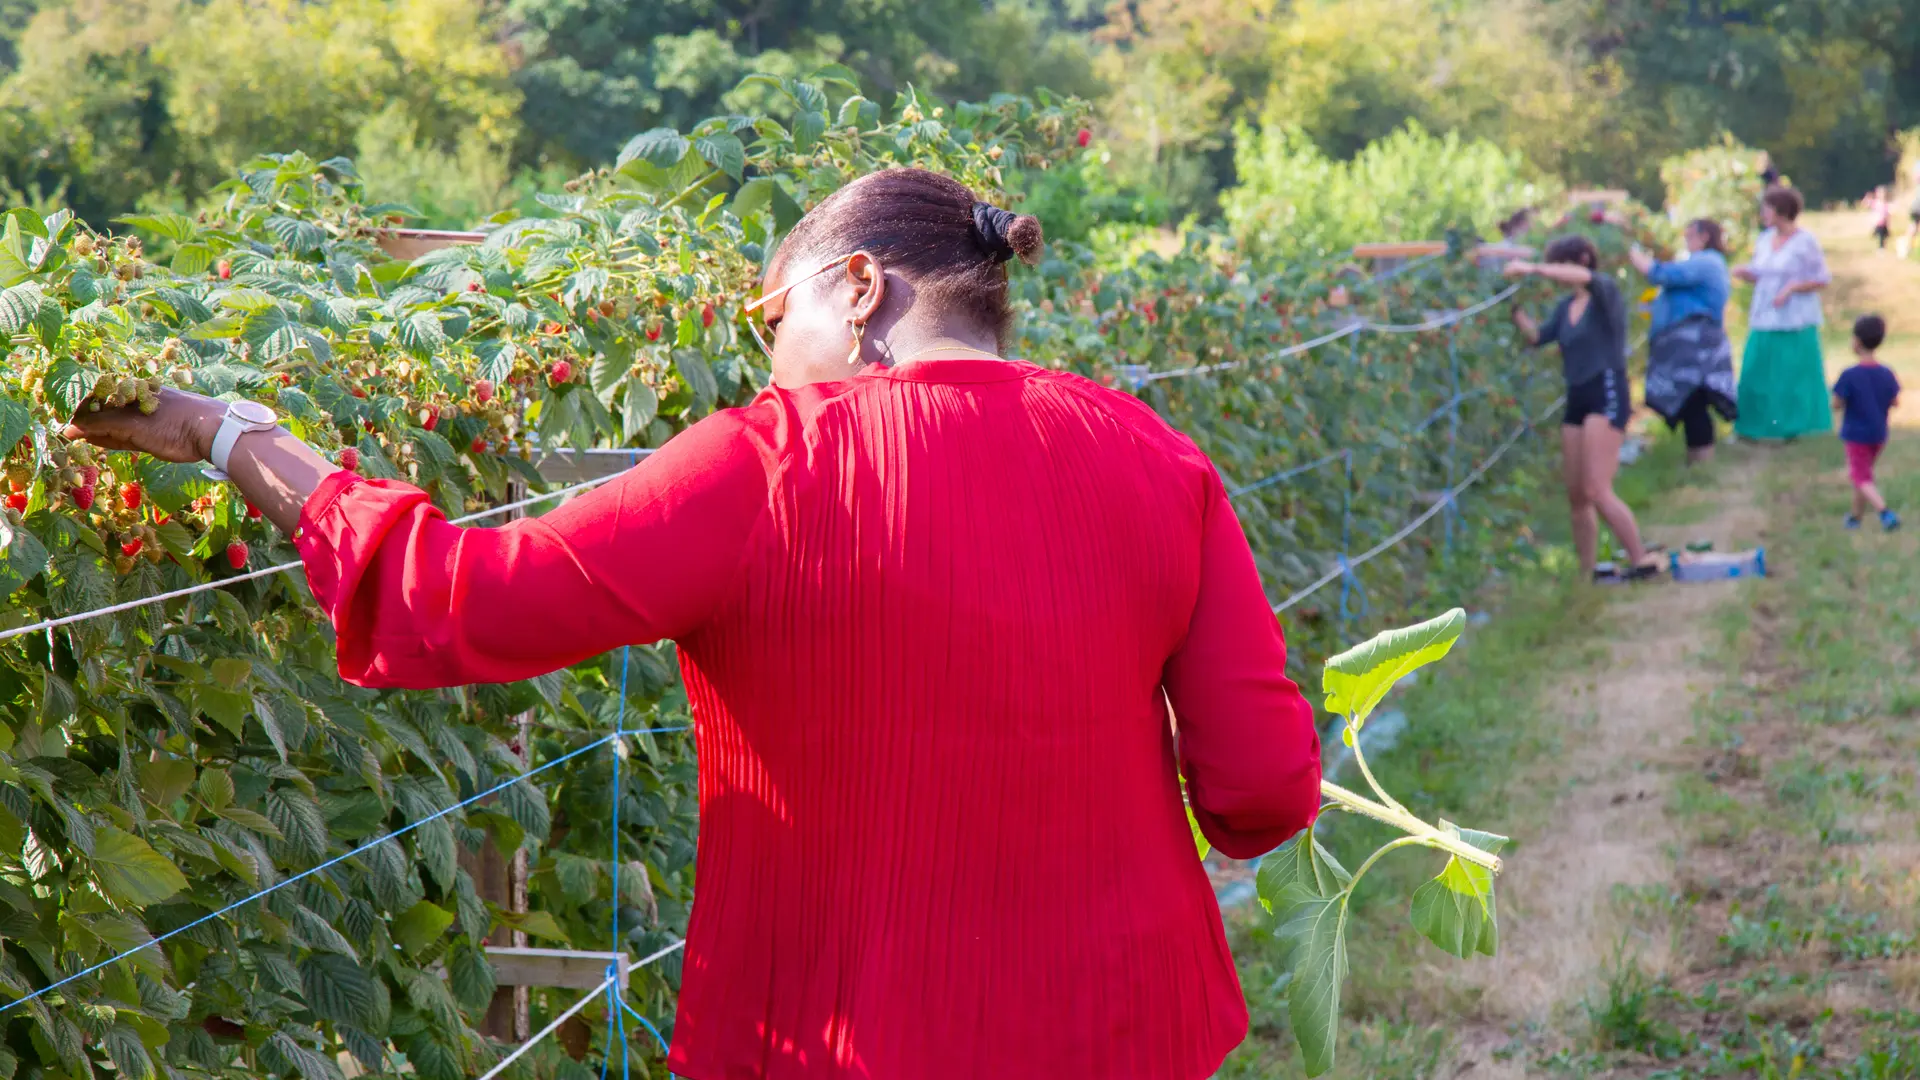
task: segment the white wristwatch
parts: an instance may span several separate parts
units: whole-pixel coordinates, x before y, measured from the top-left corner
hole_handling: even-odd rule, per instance
[[[272,409],[253,401],[243,400],[230,403],[214,438],[208,458],[212,465],[202,470],[208,478],[218,481],[229,479],[226,469],[235,443],[243,434],[274,429],[278,424],[278,418]]]

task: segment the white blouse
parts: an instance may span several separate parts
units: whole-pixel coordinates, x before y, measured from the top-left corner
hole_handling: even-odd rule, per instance
[[[1775,299],[1781,289],[1792,283],[1805,282],[1829,283],[1831,276],[1819,244],[1807,230],[1802,227],[1776,250],[1777,230],[1767,229],[1757,240],[1752,261],[1745,267],[1757,275],[1753,293],[1749,324],[1752,330],[1796,330],[1821,324],[1824,319],[1818,292],[1796,292],[1781,306],[1775,306]]]

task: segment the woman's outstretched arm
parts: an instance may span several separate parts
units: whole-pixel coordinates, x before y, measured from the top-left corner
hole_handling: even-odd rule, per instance
[[[397,481],[369,480],[338,469],[283,429],[244,436],[235,446],[227,469],[241,492],[295,540],[316,598],[335,626],[341,676],[364,685],[422,687],[519,680],[560,668],[621,645],[681,636],[698,628],[736,590],[747,545],[767,506],[768,453],[738,413],[729,411],[695,425],[637,468],[541,517],[518,520],[495,529],[450,525],[421,489]],[[75,432],[111,448],[140,450],[176,461],[196,460],[210,441],[204,399],[180,394],[149,418],[93,413]]]

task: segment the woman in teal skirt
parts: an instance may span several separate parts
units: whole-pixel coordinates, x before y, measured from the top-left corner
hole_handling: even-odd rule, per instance
[[[1733,271],[1735,276],[1754,284],[1749,326],[1738,385],[1738,417],[1734,430],[1745,439],[1791,439],[1800,435],[1831,430],[1832,423],[1820,338],[1822,311],[1819,293],[1831,280],[1822,249],[1812,235],[1796,224],[1804,202],[1797,191],[1777,186],[1764,194],[1760,218],[1765,230],[1756,242],[1752,262]]]

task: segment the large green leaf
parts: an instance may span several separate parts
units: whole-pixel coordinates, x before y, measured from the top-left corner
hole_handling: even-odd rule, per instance
[[[4,395],[0,395],[0,458],[5,458],[32,429],[32,417],[26,405]]]
[[[454,921],[455,914],[428,901],[422,900],[392,919],[390,930],[395,941],[410,953],[418,954],[438,939]]]
[[[616,168],[624,167],[630,162],[638,160],[660,169],[669,169],[681,161],[691,147],[691,143],[676,130],[662,127],[653,129],[635,136],[623,147],[616,161]]]
[[[333,952],[315,952],[303,959],[299,965],[302,987],[309,1008],[321,1019],[364,1027],[374,1027],[377,1021],[376,994],[373,977],[351,957]]]
[[[1290,941],[1289,960],[1288,1008],[1293,1030],[1302,1051],[1304,1069],[1308,1076],[1319,1076],[1331,1068],[1335,1060],[1341,989],[1348,968],[1344,936],[1347,922],[1347,893],[1300,903],[1280,932]]]
[[[1492,871],[1450,855],[1440,875],[1417,889],[1412,900],[1411,919],[1417,929],[1444,951],[1464,960],[1476,952],[1493,956],[1497,947],[1497,915]],[[1442,820],[1441,829],[1491,854],[1497,854],[1508,838],[1493,834],[1458,828]]]
[[[1322,674],[1327,711],[1346,717],[1348,737],[1361,728],[1371,712],[1399,680],[1423,666],[1443,658],[1458,639],[1466,623],[1465,611],[1457,608],[1438,617],[1410,627],[1387,631],[1326,661]]]
[[[142,839],[113,826],[103,826],[96,831],[91,868],[104,893],[117,903],[136,908],[158,903],[187,888],[187,880],[177,868]]]
[[[1285,912],[1297,904],[1338,895],[1349,887],[1352,875],[1319,843],[1309,827],[1261,859],[1256,876],[1256,890],[1261,903],[1269,911]]]

